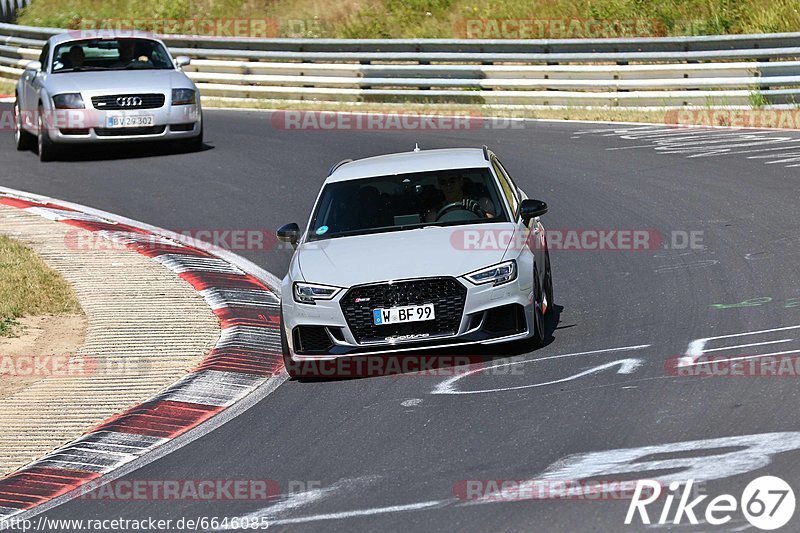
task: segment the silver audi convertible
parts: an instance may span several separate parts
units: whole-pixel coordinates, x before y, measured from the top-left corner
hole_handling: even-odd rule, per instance
[[[544,340],[544,317],[553,307],[553,282],[544,229],[538,218],[548,210],[544,202],[526,197],[494,154],[486,148],[421,150],[341,162],[333,168],[324,182],[305,230],[293,222],[278,229],[278,238],[296,247],[281,289],[282,346],[285,365],[290,376],[303,376],[312,361],[450,346],[498,343],[526,339],[540,345]]]
[[[46,43],[38,60],[27,64],[16,88],[15,113],[15,139],[19,151],[37,146],[41,161],[53,160],[70,144],[130,141],[176,140],[189,149],[201,149],[203,140],[203,126],[199,92],[196,86],[180,69],[189,63],[189,57],[172,58],[163,43],[153,35],[143,32],[132,32],[122,35],[75,31],[51,37]]]

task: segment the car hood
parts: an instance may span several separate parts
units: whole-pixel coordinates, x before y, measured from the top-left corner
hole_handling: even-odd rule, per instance
[[[47,89],[50,94],[57,94],[67,92],[92,92],[131,93],[139,91],[169,91],[173,88],[189,88],[193,85],[182,71],[172,70],[130,70],[132,71],[84,72],[78,72],[58,74],[49,74],[46,83]]]
[[[459,276],[502,261],[516,226],[510,222],[453,227],[428,227],[419,229],[358,236],[342,237],[305,243],[298,248],[297,260],[305,281],[342,287],[381,281],[436,276]]]

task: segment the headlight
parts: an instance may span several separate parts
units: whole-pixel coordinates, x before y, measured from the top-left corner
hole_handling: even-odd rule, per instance
[[[330,300],[338,294],[342,289],[341,288],[315,284],[296,282],[293,290],[294,300],[299,303],[314,304],[316,300]]]
[[[83,100],[79,93],[66,93],[53,96],[53,102],[56,109],[83,109],[85,108]]]
[[[516,279],[517,275],[516,260],[511,260],[467,274],[465,277],[474,284],[479,285],[488,283],[492,283],[496,286],[510,282]]]
[[[172,89],[172,105],[186,105],[195,104],[196,100],[196,94],[194,90],[190,89]]]

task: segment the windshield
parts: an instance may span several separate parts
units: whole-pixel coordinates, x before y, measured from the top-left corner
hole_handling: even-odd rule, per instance
[[[410,229],[432,225],[448,226],[486,222],[503,222],[509,219],[500,198],[494,177],[487,168],[427,172],[385,176],[332,183],[324,187],[312,219],[308,241],[344,236]]]
[[[114,70],[135,70],[172,69],[173,65],[169,55],[162,45],[153,40],[129,38],[127,39],[96,39],[66,42],[56,47],[53,57],[52,72],[57,73],[81,71]]]

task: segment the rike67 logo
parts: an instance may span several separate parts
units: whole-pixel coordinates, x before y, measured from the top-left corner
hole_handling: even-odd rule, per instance
[[[658,525],[689,523],[693,525],[699,525],[698,516],[702,517],[705,523],[714,526],[724,525],[731,521],[740,511],[749,524],[761,530],[775,530],[788,523],[795,511],[795,495],[790,485],[781,478],[773,476],[762,476],[752,481],[746,486],[739,499],[730,494],[721,494],[707,501],[708,495],[703,494],[692,498],[694,480],[688,480],[685,484],[675,481],[669,485],[660,510],[652,519]],[[637,518],[642,524],[651,525],[651,517],[647,511],[658,511],[658,505],[651,505],[663,497],[661,484],[654,480],[638,480],[624,523],[628,525],[636,522]]]

